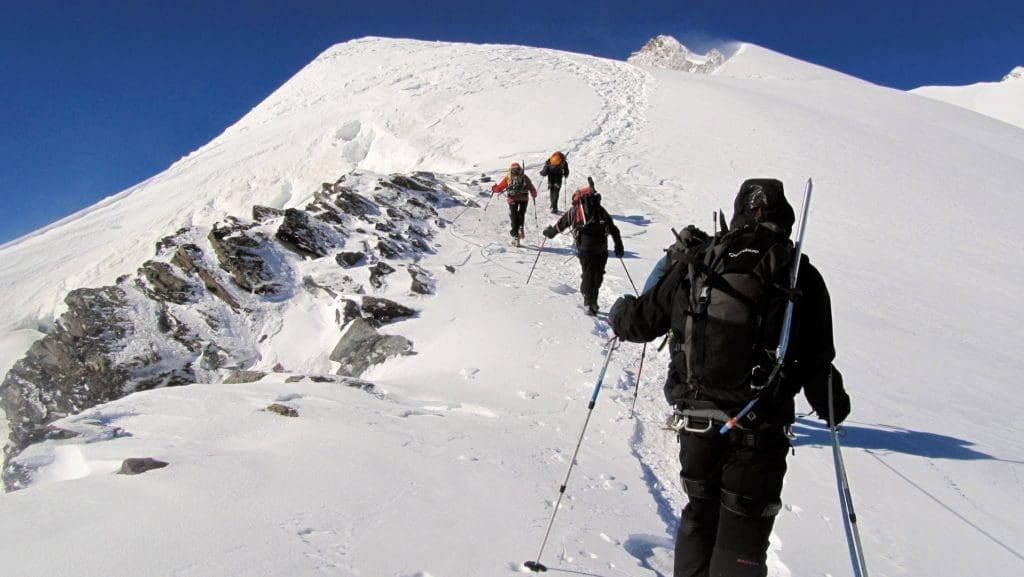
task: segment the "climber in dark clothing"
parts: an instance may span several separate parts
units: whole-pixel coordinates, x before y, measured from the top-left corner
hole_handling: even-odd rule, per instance
[[[542,233],[548,238],[552,238],[557,234],[569,229],[573,231],[577,255],[582,269],[580,291],[583,295],[585,314],[592,316],[598,313],[598,294],[603,281],[608,255],[608,236],[613,237],[615,256],[621,258],[624,253],[620,232],[611,217],[601,204],[601,195],[589,187],[575,191],[572,198],[572,207],[554,224],[546,228]]]
[[[541,177],[547,177],[549,186],[550,196],[550,212],[553,214],[558,214],[558,204],[559,194],[564,178],[569,177],[569,168],[567,158],[560,150],[553,154],[545,163],[540,172]]]
[[[803,256],[799,265],[788,348],[780,374],[767,388],[772,394],[762,395],[752,414],[723,435],[721,426],[747,403],[731,397],[738,391],[750,397],[755,373],[750,370],[750,353],[731,354],[731,341],[714,343],[709,336],[698,349],[694,342],[700,335],[694,327],[703,320],[699,308],[721,295],[735,294],[736,281],[730,286],[724,273],[708,283],[710,294],[702,291],[699,303],[689,289],[699,266],[683,258],[669,263],[640,297],[626,296],[617,300],[609,313],[609,325],[621,340],[644,343],[672,331],[671,358],[665,385],[665,395],[682,422],[679,432],[682,487],[688,496],[676,537],[674,577],[765,577],[769,536],[781,504],[781,494],[789,449],[789,427],[794,421],[794,396],[802,389],[813,410],[829,423],[828,389],[832,387],[835,426],[849,416],[850,402],[838,370],[831,364],[835,355],[829,292],[819,271]],[[795,220],[793,211],[783,195],[782,183],[773,179],[746,180],[737,196],[730,232],[750,226],[788,239]],[[742,388],[723,393],[707,377],[707,358],[734,362],[743,376]],[[679,240],[690,242],[688,233]],[[703,246],[699,238],[692,246]]]

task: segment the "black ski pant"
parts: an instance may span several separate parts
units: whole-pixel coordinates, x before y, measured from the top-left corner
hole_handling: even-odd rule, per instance
[[[549,183],[550,201],[551,203],[550,208],[553,210],[557,210],[560,190],[562,184],[561,179],[555,181],[549,177]]]
[[[519,237],[520,233],[524,231],[524,227],[525,217],[529,203],[528,199],[527,201],[520,201],[510,202],[509,206],[511,225],[510,235],[513,237]]]
[[[602,284],[606,266],[608,259],[608,252],[606,248],[604,251],[593,253],[578,253],[578,257],[581,267],[581,279],[580,290],[584,299],[584,304],[588,304],[592,303],[596,305],[599,291]]]
[[[790,443],[781,426],[755,433],[734,430],[725,435],[720,434],[717,422],[707,433],[692,433],[684,430],[680,434],[680,458],[682,483],[689,500],[683,511],[676,539],[674,567],[674,577],[765,577],[767,573],[766,559],[770,533],[781,504],[780,498]]]

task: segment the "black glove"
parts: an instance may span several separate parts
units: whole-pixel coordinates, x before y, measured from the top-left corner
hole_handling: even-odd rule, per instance
[[[547,226],[543,231],[543,235],[549,239],[554,238],[558,232],[554,226]]]
[[[614,251],[616,257],[621,259],[624,254],[624,250],[623,245],[619,244],[615,246]]]
[[[828,384],[825,385],[825,397],[817,402],[821,406],[812,406],[820,418],[831,426],[840,424],[848,417],[851,410],[851,403],[850,398],[844,387],[842,374],[832,365],[831,370],[832,404],[832,411],[834,411],[834,423],[830,418],[830,408],[828,402],[827,391]]]
[[[635,300],[634,295],[624,295],[616,300],[615,302],[609,310],[607,317],[609,326],[612,328],[616,336],[621,338],[622,336],[616,328],[616,323],[619,315],[627,305],[630,300]]]

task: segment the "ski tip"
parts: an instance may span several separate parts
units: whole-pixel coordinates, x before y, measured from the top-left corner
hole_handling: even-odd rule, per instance
[[[547,567],[542,564],[538,561],[528,561],[523,564],[526,568],[533,572],[547,572]]]

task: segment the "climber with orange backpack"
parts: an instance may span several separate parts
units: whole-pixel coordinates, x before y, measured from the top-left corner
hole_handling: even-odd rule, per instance
[[[549,186],[550,196],[550,212],[553,214],[558,214],[558,205],[559,193],[562,185],[563,179],[569,177],[569,170],[567,158],[561,151],[557,151],[547,160],[540,172],[541,177],[547,177]]]

